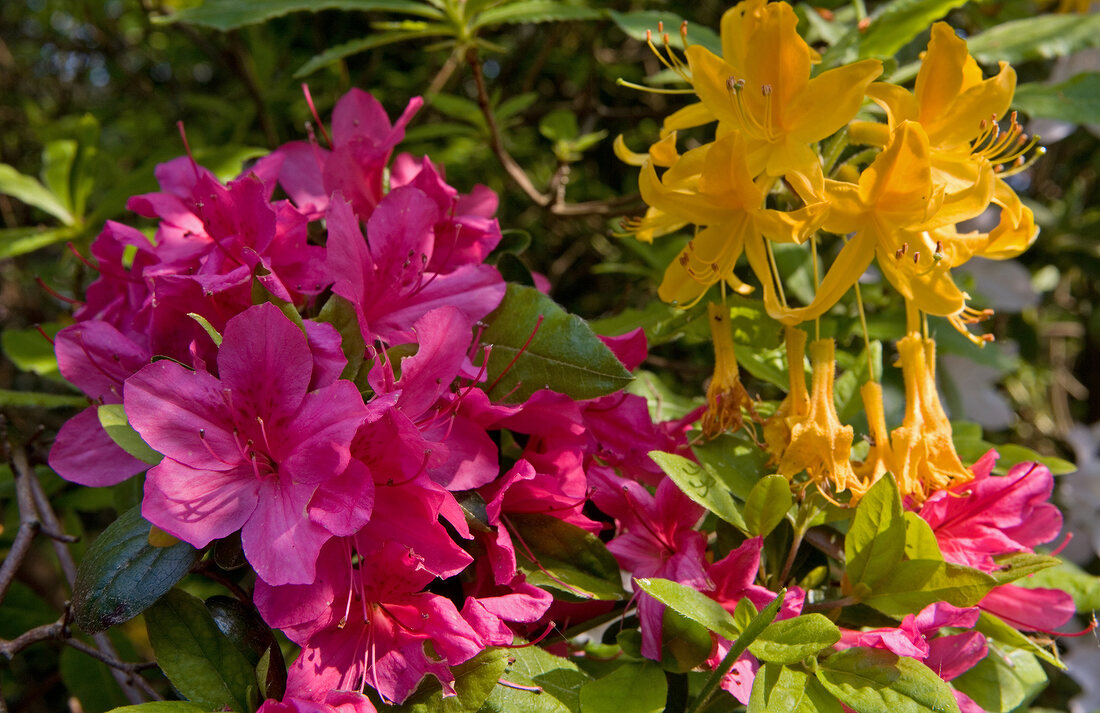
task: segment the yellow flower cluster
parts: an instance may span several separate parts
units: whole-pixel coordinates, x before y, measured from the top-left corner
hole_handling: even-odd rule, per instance
[[[1033,216],[1004,179],[1025,167],[1033,148],[1013,116],[1001,127],[1015,88],[1015,72],[1004,62],[995,76],[986,79],[961,38],[945,23],[935,23],[913,90],[876,80],[883,70],[880,61],[869,59],[810,75],[819,55],[797,34],[797,16],[788,3],[745,0],[724,14],[721,24],[722,57],[698,45],[687,46],[682,60],[670,50],[661,58],[685,79],[698,100],[665,118],[661,139],[645,153],[631,153],[620,136],[615,148],[621,159],[640,167],[639,188],[648,208],[645,217],[626,223],[635,237],[646,242],[693,224],[695,234],[665,272],[658,294],[664,301],[687,308],[705,298],[715,284],[745,295],[755,289],[736,275],[742,253],[760,288],[768,315],[788,326],[790,393],[763,430],[778,471],[803,486],[811,482],[829,496],[848,490],[857,499],[883,472],[893,472],[905,494],[919,502],[931,491],[971,478],[956,454],[934,382],[934,344],[922,330],[925,315],[942,316],[977,343],[966,327],[990,314],[967,307],[968,296],[955,284],[950,271],[974,256],[1002,259],[1019,255],[1038,235]],[[833,404],[834,348],[830,340],[811,343],[812,387],[807,394],[803,373],[804,333],[792,326],[822,316],[850,290],[873,262],[907,304],[907,335],[897,343],[908,399],[904,422],[888,434],[878,384],[865,384],[862,393],[870,427],[871,453],[864,462],[851,463],[852,428],[840,423]],[[723,308],[710,306],[717,362],[703,425],[707,436],[742,423],[740,408],[752,406],[740,383],[728,328],[716,331]],[[813,242],[816,290],[811,302],[796,307],[787,301],[772,244]],[[823,276],[816,277],[817,231],[828,232],[844,242]],[[679,153],[677,132],[717,122],[713,142]],[[960,232],[956,226],[993,206],[1000,208],[999,224],[989,232]],[[818,144],[833,136],[830,146],[870,146],[836,167],[819,155]],[[885,122],[855,120],[867,98],[883,109]]]

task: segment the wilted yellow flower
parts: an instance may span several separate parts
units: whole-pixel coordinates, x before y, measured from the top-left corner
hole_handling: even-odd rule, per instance
[[[723,305],[711,302],[708,306],[708,320],[715,352],[715,370],[706,394],[707,407],[702,419],[701,428],[704,436],[711,439],[724,432],[739,430],[743,424],[743,409],[755,416],[753,401],[741,383],[729,321],[729,309]]]
[[[853,487],[853,499],[857,495],[862,496],[870,486],[892,468],[894,457],[885,418],[881,384],[870,380],[861,386],[860,393],[869,428],[870,449],[866,458],[861,462],[853,464],[853,469],[859,480],[859,485]]]
[[[803,330],[792,326],[785,326],[785,349],[788,363],[789,383],[788,393],[771,417],[766,420],[763,427],[764,441],[768,451],[777,462],[790,443],[793,425],[802,422],[808,417],[810,409],[810,400],[806,385],[804,369],[805,347],[807,336]]]

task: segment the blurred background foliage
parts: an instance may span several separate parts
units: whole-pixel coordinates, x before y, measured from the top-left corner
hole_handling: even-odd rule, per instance
[[[156,189],[152,167],[183,152],[179,121],[198,160],[225,179],[278,143],[307,138],[311,115],[300,85],[306,82],[322,118],[351,86],[369,90],[395,117],[413,95],[427,97],[400,148],[446,166],[448,181],[463,191],[483,182],[500,193],[499,223],[525,251],[500,265],[510,279],[529,279],[528,270],[547,275],[554,299],[611,333],[643,322],[656,345],[639,385],[671,408],[701,394],[711,363],[707,332],[687,314],[656,303],[655,285],[685,237],[648,246],[615,235],[620,217],[644,210],[637,196],[637,171],[614,158],[611,139],[622,133],[636,151],[656,138],[662,117],[685,103],[680,97],[637,91],[616,83],[661,81],[661,65],[642,38],[663,17],[676,43],[677,18],[687,18],[691,40],[711,44],[726,1],[629,0],[574,2],[458,3],[272,0],[264,3],[133,0],[8,0],[0,4],[0,175],[0,400],[9,436],[45,454],[50,434],[79,406],[50,363],[51,347],[35,327],[50,333],[61,327],[94,274],[80,259],[107,218],[142,225],[124,210],[127,196]],[[1042,232],[1036,245],[1016,262],[978,264],[964,279],[977,304],[999,310],[987,328],[999,342],[981,351],[941,327],[941,386],[953,417],[981,423],[989,442],[1022,444],[1045,454],[1077,459],[1083,471],[1063,479],[1062,502],[1077,536],[1068,553],[1085,569],[1098,571],[1100,489],[1100,379],[1100,197],[1097,128],[1073,123],[1100,116],[1093,74],[1062,121],[1033,122],[1028,130],[1043,135],[1048,154],[1014,184],[1035,211]],[[73,650],[37,646],[0,670],[0,683],[14,711],[61,711],[75,695],[86,712],[121,704],[103,666]],[[1077,32],[1026,46],[1012,58],[1022,81],[1040,83],[1099,70],[1097,15],[1077,16]],[[31,561],[4,602],[0,638],[54,619],[66,595],[46,550]],[[44,471],[41,475],[71,534],[100,530],[137,495],[121,487],[107,491],[73,490]],[[1056,9],[1026,0],[964,4],[948,18],[971,36],[1000,23]],[[826,1],[797,7],[810,40],[836,42],[841,26],[877,6]],[[747,358],[750,392],[774,399],[766,348]],[[9,469],[0,484],[4,518],[0,547],[7,548],[18,523]],[[1062,709],[1080,687],[1065,678],[1045,692],[1042,704]],[[822,328],[854,343],[855,317],[841,309]],[[900,316],[886,311],[871,325],[879,339],[895,339]],[[915,61],[927,42],[927,31],[902,47],[896,67]],[[795,253],[780,258],[810,286],[805,260]],[[779,329],[750,336],[760,347],[779,346]],[[133,630],[116,645],[144,647],[140,630]],[[236,27],[240,7],[263,21]],[[760,330],[747,304],[745,330]],[[490,130],[483,103],[488,102],[497,133]],[[283,13],[309,4],[323,11]],[[472,23],[473,9],[495,4]],[[504,171],[498,153],[515,161]],[[876,285],[863,292],[874,305]]]

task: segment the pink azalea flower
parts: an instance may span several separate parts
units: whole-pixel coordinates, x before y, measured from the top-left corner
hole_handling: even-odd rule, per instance
[[[376,713],[376,709],[366,696],[358,692],[333,690],[325,694],[321,702],[296,697],[288,696],[281,702],[269,699],[262,704],[256,713]]]
[[[217,356],[218,378],[202,370],[191,371],[167,359],[148,365],[125,382],[124,404],[133,426],[165,459],[148,472],[142,513],[151,523],[199,548],[241,528],[245,554],[263,580],[276,584],[313,581],[317,551],[334,534],[325,523],[339,530],[355,529],[362,521],[336,526],[329,507],[309,513],[311,500],[320,489],[350,486],[361,499],[366,472],[344,474],[351,467],[349,446],[355,432],[368,414],[357,388],[350,381],[337,381],[308,392],[313,370],[313,357],[305,335],[273,305],[265,304],[250,308],[227,323]],[[351,502],[347,518],[362,520],[364,507]]]

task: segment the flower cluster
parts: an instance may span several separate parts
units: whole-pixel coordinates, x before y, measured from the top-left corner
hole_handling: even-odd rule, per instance
[[[53,445],[49,463],[61,476],[84,485],[109,486],[147,470],[141,514],[157,528],[200,549],[239,532],[244,556],[257,574],[255,602],[263,617],[303,647],[290,671],[287,703],[269,703],[269,710],[371,710],[366,686],[387,702],[403,701],[429,675],[453,695],[451,668],[491,646],[508,645],[547,614],[552,595],[530,584],[517,567],[515,516],[536,513],[591,533],[602,527],[583,512],[596,470],[615,466],[624,477],[652,482],[661,472],[642,455],[647,448],[683,449],[686,423],[654,424],[643,397],[620,394],[581,402],[546,389],[513,406],[492,402],[485,387],[488,345],[480,345],[482,322],[506,294],[502,277],[485,259],[500,240],[495,193],[480,185],[467,195],[456,192],[429,158],[390,157],[419,99],[392,125],[376,99],[354,90],[334,107],[330,146],[300,141],[283,146],[225,185],[187,156],[157,168],[161,191],[131,198],[129,209],[156,222],[152,237],[124,224],[109,223],[91,247],[100,272],[73,324],[56,335],[56,350],[62,374],[86,393],[92,405],[65,425]],[[120,447],[100,423],[99,409],[120,403],[140,438],[158,454],[154,466]],[[646,355],[645,337],[637,333],[606,342],[632,368]],[[434,581],[449,581],[462,595],[449,598],[427,588]],[[499,447],[505,430],[516,445],[506,453]]]

